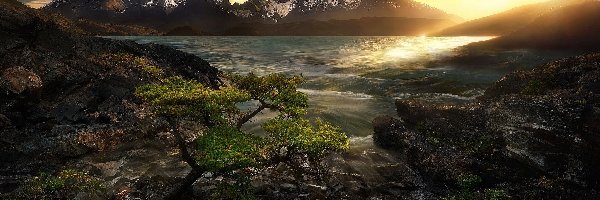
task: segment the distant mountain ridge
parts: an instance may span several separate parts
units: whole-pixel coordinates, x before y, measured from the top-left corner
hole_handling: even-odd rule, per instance
[[[510,10],[489,16],[465,22],[461,24],[447,28],[435,34],[441,36],[499,36],[511,33],[520,29],[535,21],[539,17],[565,6],[573,5],[585,2],[594,1],[592,0],[551,0],[551,1],[527,5],[514,8]]]
[[[315,20],[345,20],[382,17],[419,18],[437,19],[459,21],[463,19],[448,14],[440,10],[412,0],[341,0],[337,1],[325,0],[250,0],[243,4],[230,4],[228,0],[56,0],[42,9],[46,11],[60,13],[70,18],[81,18],[114,23],[148,26],[167,32],[177,27],[189,27],[202,32],[220,33],[238,26],[251,23],[269,24],[286,23]]]
[[[597,20],[600,20],[600,1],[588,1],[583,3],[559,8],[538,18],[534,21],[523,28],[498,38],[492,40],[479,43],[473,45],[497,48],[504,48],[511,49],[522,48],[545,49],[572,49],[595,50],[600,50],[600,25]]]
[[[422,35],[433,29],[440,29],[454,23],[450,20],[438,19],[410,18],[394,17],[366,17],[358,19],[320,21],[316,20],[291,22],[287,23],[270,24],[256,23],[242,24],[233,28],[229,29],[222,33],[224,35],[235,35],[266,36],[409,36]]]
[[[286,22],[310,20],[328,20],[333,19],[337,20],[358,19],[368,17],[394,17],[415,18],[444,19],[453,20],[457,22],[463,21],[458,17],[449,15],[441,10],[431,7],[427,5],[410,0],[350,0],[332,1],[296,0],[294,6],[286,16],[282,20]]]

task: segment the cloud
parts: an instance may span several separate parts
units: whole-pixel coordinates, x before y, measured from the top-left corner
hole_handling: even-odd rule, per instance
[[[18,0],[21,2],[31,7],[35,8],[39,8],[51,2],[53,0]]]

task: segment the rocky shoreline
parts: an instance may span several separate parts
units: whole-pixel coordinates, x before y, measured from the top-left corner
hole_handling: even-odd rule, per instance
[[[374,122],[373,142],[392,153],[399,162],[374,168],[386,176],[379,180],[370,180],[344,168],[340,161],[349,157],[372,156],[375,161],[380,154],[369,152],[358,155],[342,154],[334,155],[329,159],[332,177],[324,181],[298,179],[284,166],[277,166],[256,174],[250,182],[257,197],[263,199],[308,199],[327,198],[362,199],[370,198],[391,199],[504,199],[599,199],[600,161],[597,157],[600,149],[600,54],[588,54],[539,66],[532,70],[514,72],[504,77],[475,102],[451,105],[417,101],[396,101],[398,116],[377,118]],[[42,172],[52,173],[64,169],[76,169],[104,178],[108,186],[107,191],[78,197],[89,199],[160,199],[166,190],[189,170],[178,157],[165,122],[153,117],[133,92],[138,85],[158,82],[157,73],[182,76],[216,88],[221,83],[219,71],[198,57],[163,46],[83,36],[81,32],[47,15],[28,8],[13,0],[0,0],[0,197],[11,193],[27,178]],[[191,192],[183,196],[188,199],[208,197],[223,183],[233,182],[215,174],[205,174]],[[188,130],[183,132],[191,138],[202,128],[183,124]]]
[[[561,60],[536,67],[532,70],[514,72],[502,78],[475,102],[461,105],[442,105],[419,101],[396,101],[398,117],[381,117],[374,120],[374,140],[379,146],[399,153],[400,157],[428,183],[421,190],[429,191],[440,197],[450,194],[457,196],[468,194],[481,198],[488,198],[491,193],[500,191],[514,199],[596,199],[600,197],[598,192],[600,176],[596,170],[600,163],[598,158],[600,109],[600,54],[590,54]],[[477,183],[466,191],[462,186],[466,177],[479,177]]]
[[[158,71],[163,71],[167,75],[176,75],[198,80],[207,85],[215,86],[219,84],[219,71],[198,57],[159,45],[141,45],[133,42],[119,41],[81,35],[78,31],[63,25],[52,17],[27,7],[15,1],[1,0],[0,5],[0,179],[0,193],[9,192],[18,186],[20,181],[39,172],[52,172],[69,165],[74,161],[89,154],[111,150],[124,143],[148,140],[163,129],[160,122],[147,115],[147,110],[132,93],[138,85],[159,81],[154,74]]]

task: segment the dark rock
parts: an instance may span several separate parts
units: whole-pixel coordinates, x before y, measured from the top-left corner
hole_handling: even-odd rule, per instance
[[[160,79],[143,68],[150,66],[163,70],[166,76],[181,76],[199,81],[211,87],[219,87],[219,71],[200,58],[168,47],[152,44],[142,45],[131,42],[83,36],[68,23],[75,23],[64,19],[58,20],[57,16],[44,14],[37,10],[31,9],[14,0],[0,0],[0,114],[0,175],[34,175],[41,171],[53,171],[82,156],[101,151],[110,151],[120,144],[141,140],[163,128],[161,121],[146,115],[148,108],[137,99],[133,93],[136,87],[145,84],[156,83]],[[0,184],[4,188],[14,188],[15,180],[5,182],[0,178]]]
[[[4,91],[11,92],[15,94],[20,94],[24,92],[24,91],[28,91],[33,92],[39,90],[43,85],[42,81],[39,76],[30,70],[26,69],[22,67],[15,67],[13,68],[9,68],[4,70],[1,74],[0,80],[1,86]]]
[[[490,88],[474,103],[459,105],[443,105],[420,101],[396,101],[400,121],[387,116],[377,119],[374,123],[375,133],[373,139],[379,146],[399,152],[399,157],[416,169],[425,180],[433,180],[425,186],[438,195],[460,189],[457,184],[463,175],[473,174],[483,178],[483,186],[505,188],[514,197],[524,198],[529,197],[548,198],[599,197],[597,191],[600,187],[600,174],[596,169],[600,166],[600,162],[595,155],[600,154],[600,144],[598,80],[600,79],[600,54],[588,54],[539,66],[529,71],[517,71],[506,76]],[[445,186],[450,186],[449,191],[436,189]],[[552,186],[547,185],[540,187],[541,179]]]
[[[10,120],[11,119],[8,119],[5,115],[1,114],[0,115],[0,128],[3,128],[12,126],[12,124]]]
[[[406,129],[403,125],[402,126],[403,122],[392,117],[388,116],[377,117],[377,118],[373,120],[373,127],[375,133],[373,137],[374,142],[379,146],[385,148],[392,148],[396,147],[401,148],[402,146],[401,136],[402,132],[406,131]]]

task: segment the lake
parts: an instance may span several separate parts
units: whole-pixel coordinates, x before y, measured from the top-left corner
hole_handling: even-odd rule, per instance
[[[242,74],[252,72],[257,74],[280,73],[305,76],[306,80],[300,90],[308,95],[310,105],[309,116],[322,118],[342,127],[351,138],[350,150],[343,154],[334,154],[327,159],[331,172],[335,173],[345,182],[357,182],[373,187],[395,180],[395,176],[390,175],[405,170],[394,153],[376,147],[372,140],[372,122],[377,116],[388,115],[395,116],[395,99],[416,99],[440,103],[460,103],[471,102],[484,93],[485,89],[511,71],[532,66],[572,54],[568,52],[545,52],[522,50],[479,52],[490,60],[476,64],[480,62],[448,62],[448,59],[461,54],[460,47],[470,43],[492,39],[492,37],[217,37],[109,37],[114,39],[131,40],[141,43],[154,43],[163,44],[198,56],[223,71]],[[272,117],[274,113],[263,113],[255,122],[243,127],[247,130],[259,134],[261,130],[260,123]],[[180,168],[160,169],[165,171],[180,172]],[[136,165],[132,171],[140,170],[141,166]]]
[[[307,80],[301,87],[301,91],[309,95],[310,103],[310,115],[320,117],[339,125],[351,136],[364,137],[372,134],[371,120],[380,115],[395,115],[394,99],[421,99],[444,102],[459,101],[469,101],[482,94],[485,88],[505,74],[507,70],[463,68],[446,64],[435,64],[436,61],[453,56],[457,53],[455,48],[474,42],[487,40],[493,37],[114,37],[112,38],[133,40],[139,43],[155,43],[167,45],[198,56],[206,60],[213,66],[227,72],[238,73],[247,73],[252,72],[258,74],[278,73],[303,75]],[[245,128],[260,132],[260,127],[251,125]]]

